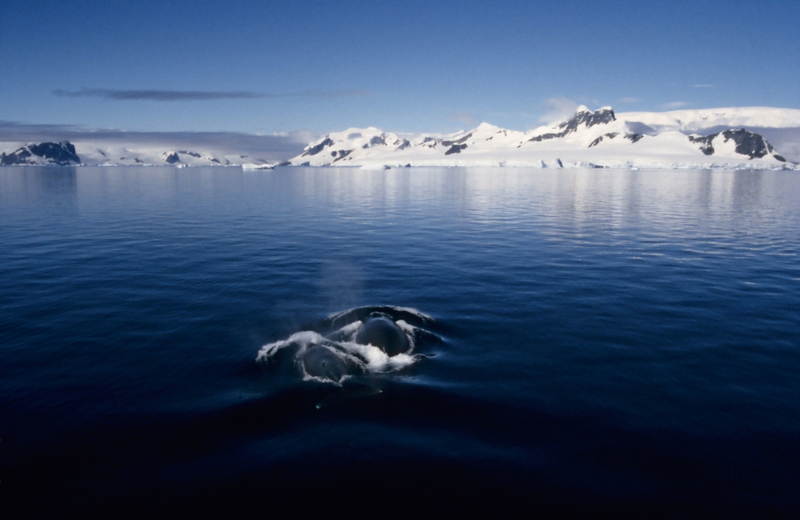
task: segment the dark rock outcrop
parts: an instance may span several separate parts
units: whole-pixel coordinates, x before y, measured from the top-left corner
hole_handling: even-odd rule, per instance
[[[560,123],[558,127],[560,131],[553,133],[548,133],[533,137],[528,141],[538,142],[563,137],[577,130],[579,126],[584,125],[588,128],[601,124],[607,124],[616,120],[613,110],[609,108],[604,108],[593,112],[586,110],[578,111],[572,118],[567,121]]]
[[[695,143],[699,143],[700,145],[699,149],[706,155],[713,155],[715,151],[713,147],[712,141],[718,134],[713,134],[709,136],[701,137],[689,136],[689,141]]]
[[[471,133],[468,134],[456,140],[444,140],[440,143],[444,146],[449,146],[461,144],[467,141],[472,135]],[[463,147],[466,148],[466,146]]]
[[[319,153],[327,146],[333,146],[334,142],[330,137],[326,137],[323,141],[318,144],[314,146],[310,147],[301,154],[301,157],[315,155]]]
[[[76,152],[74,145],[66,141],[57,143],[50,142],[46,142],[35,144],[30,144],[15,151],[9,154],[4,153],[0,154],[0,165],[32,165],[41,163],[43,158],[47,164],[58,165],[76,165],[81,163],[80,159]]]
[[[610,139],[614,139],[618,134],[619,133],[612,132],[608,133],[603,136],[599,136],[588,145],[588,148],[590,148],[597,145],[601,142],[603,141],[604,137],[606,137]]]
[[[386,135],[385,133],[378,136],[373,136],[368,143],[364,144],[361,148],[366,149],[378,145],[386,145]]]
[[[453,144],[445,153],[445,155],[449,155],[453,154],[460,153],[462,150],[467,148],[467,144]]]
[[[761,158],[773,152],[774,150],[771,144],[766,141],[761,135],[743,129],[737,130],[727,130],[721,133],[726,141],[732,139],[736,144],[736,152],[743,155],[748,155],[750,159]]]
[[[332,162],[336,162],[341,160],[348,156],[353,150],[343,150],[338,152],[338,157]],[[337,154],[335,150],[332,154],[335,158]]]
[[[593,147],[599,144],[603,140],[603,136],[599,136],[588,145],[589,148]]]
[[[421,146],[424,146],[428,148],[436,148],[437,144],[441,143],[438,139],[431,137],[427,136],[429,137],[425,137],[421,143]]]
[[[181,161],[177,152],[167,152],[169,153],[164,153],[163,159],[166,163],[171,164],[179,163]]]
[[[725,143],[729,140],[733,140],[735,144],[735,152],[742,155],[746,155],[751,159],[762,158],[772,153],[776,160],[786,162],[782,156],[774,154],[774,147],[759,134],[742,129],[733,130],[733,129],[706,136],[688,136],[690,142],[700,144],[700,150],[706,155],[712,155],[716,152],[713,146],[713,141],[721,135]]]

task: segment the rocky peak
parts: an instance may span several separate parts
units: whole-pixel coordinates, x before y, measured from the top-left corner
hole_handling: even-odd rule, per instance
[[[594,112],[590,111],[583,106],[578,109],[572,118],[559,124],[559,128],[568,130],[567,133],[574,132],[581,124],[585,124],[587,128],[600,124],[607,124],[616,120],[612,107],[604,107]]]
[[[560,123],[557,128],[561,131],[555,132],[550,132],[532,137],[529,141],[539,142],[546,140],[564,137],[569,134],[577,131],[582,124],[587,128],[597,125],[610,123],[617,120],[612,107],[604,107],[592,113],[586,106],[580,106],[571,119]]]
[[[304,151],[300,156],[308,156],[315,155],[321,152],[325,147],[334,145],[334,141],[327,135],[323,140],[318,143],[314,145],[308,145]]]
[[[171,151],[162,153],[162,160],[169,164],[175,164],[181,162],[180,160],[179,153],[174,151]]]
[[[0,165],[33,165],[37,164],[68,165],[80,164],[80,159],[76,152],[76,148],[69,142],[66,141],[57,143],[52,142],[32,143],[20,148],[10,154],[0,153]]]
[[[786,162],[782,156],[775,154],[773,146],[759,134],[751,132],[745,129],[731,129],[706,136],[689,136],[688,139],[693,143],[699,144],[699,149],[706,155],[711,155],[715,154],[714,142],[721,136],[724,142],[730,140],[734,140],[736,153],[743,155],[747,155],[749,159],[762,158],[767,155],[772,155],[777,161]]]

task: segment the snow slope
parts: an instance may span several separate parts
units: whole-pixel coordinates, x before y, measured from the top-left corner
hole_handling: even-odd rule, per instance
[[[677,111],[660,113],[634,112],[615,114],[609,106],[593,112],[581,106],[570,119],[555,125],[542,127],[526,132],[507,130],[485,123],[472,130],[444,136],[424,135],[402,136],[372,127],[363,129],[354,128],[330,134],[308,145],[301,154],[290,161],[294,165],[323,166],[359,166],[365,168],[416,166],[490,166],[657,168],[793,169],[798,166],[782,157],[762,135],[749,131],[747,127],[786,129],[800,127],[800,110],[767,108],[735,108]]]

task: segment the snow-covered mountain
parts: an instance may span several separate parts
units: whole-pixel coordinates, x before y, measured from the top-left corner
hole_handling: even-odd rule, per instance
[[[800,110],[765,108],[738,108],[678,111],[659,113],[636,112],[616,114],[609,106],[593,112],[583,105],[566,121],[526,132],[507,130],[485,123],[472,130],[448,135],[400,135],[373,128],[354,128],[330,134],[308,145],[301,154],[289,161],[294,165],[323,166],[360,166],[366,168],[417,166],[504,166],[556,167],[797,169],[797,165],[780,155],[764,137],[748,128],[800,128]]]
[[[61,142],[59,143],[30,143],[24,146],[18,148],[14,151],[7,154],[4,152],[0,154],[0,165],[4,166],[13,165],[73,165],[80,164],[80,159],[76,154],[76,149],[70,142]]]
[[[568,120],[549,126],[544,126],[525,132],[505,129],[484,123],[473,129],[452,134],[397,134],[374,128],[354,128],[330,134],[307,145],[300,155],[280,164],[319,166],[359,166],[365,168],[417,166],[484,166],[770,169],[800,169],[800,110],[758,107],[671,111],[659,113],[645,112],[615,113],[609,106],[593,111],[581,106]],[[271,161],[264,160],[258,144],[245,146],[246,134],[226,135],[225,143],[213,138],[186,144],[150,138],[145,142],[134,140],[135,135],[118,132],[114,140],[93,139],[93,132],[85,132],[76,140],[57,139],[40,143],[0,142],[0,165],[16,165],[235,166],[255,169],[272,168],[279,160],[273,151]],[[303,146],[296,141],[283,157],[290,156]]]
[[[129,147],[116,145],[85,143],[74,144],[64,141],[60,142],[29,143],[22,145],[18,143],[0,143],[8,147],[9,151],[0,153],[0,166],[57,165],[124,166],[239,166],[257,168],[269,168],[274,165],[262,159],[240,154],[230,154],[201,151],[166,149],[162,147]]]

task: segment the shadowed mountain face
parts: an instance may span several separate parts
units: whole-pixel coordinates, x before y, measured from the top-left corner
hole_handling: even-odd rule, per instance
[[[706,155],[713,155],[714,151],[713,144],[713,140],[718,134],[712,134],[712,135],[701,137],[689,136],[689,140],[694,143],[700,143],[700,150]]]
[[[326,146],[330,146],[334,144],[330,138],[326,138],[320,143],[314,146],[309,147],[308,149],[301,154],[301,156],[308,156],[317,154],[321,152]]]
[[[0,165],[35,165],[40,164],[71,165],[80,164],[80,159],[76,153],[75,146],[68,142],[52,143],[51,141],[37,144],[30,144],[15,151],[9,154],[4,153],[0,154]]]
[[[175,164],[180,162],[180,159],[178,153],[174,152],[166,152],[163,159],[165,163],[171,164]]]
[[[722,134],[726,141],[732,138],[736,144],[736,152],[743,155],[748,155],[750,159],[761,158],[774,151],[773,146],[769,143],[761,135],[742,129],[737,130],[726,130]],[[776,160],[785,161],[783,157],[776,155]]]
[[[785,162],[785,158],[777,154],[773,154],[774,148],[764,137],[759,134],[748,131],[744,129],[739,129],[735,130],[728,130],[702,137],[688,136],[691,142],[700,144],[700,150],[706,155],[713,155],[715,151],[714,145],[715,141],[719,143],[719,137],[722,136],[723,143],[733,139],[736,153],[747,156],[751,159],[759,158],[760,159],[772,153],[777,161]]]

